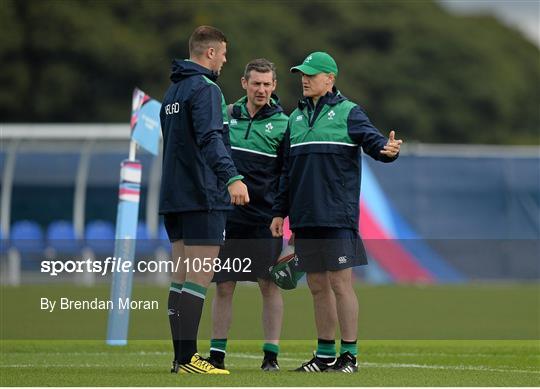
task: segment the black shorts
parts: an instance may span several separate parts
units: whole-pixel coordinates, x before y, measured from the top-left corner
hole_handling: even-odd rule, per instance
[[[256,282],[257,278],[270,279],[269,271],[269,267],[274,264],[282,249],[282,238],[273,238],[269,226],[261,226],[240,224],[231,222],[227,222],[225,243],[220,252],[219,257],[222,263],[228,259],[231,261],[235,258],[242,259],[242,266],[238,269],[224,269],[214,274],[213,282],[238,281],[251,281]],[[243,261],[244,259],[249,257],[250,261]],[[246,267],[249,262],[249,268]]]
[[[225,234],[225,228],[227,211],[194,211],[192,212],[172,213],[164,215],[164,223],[170,242],[183,240],[185,245],[189,246],[210,245],[223,245]]]
[[[295,228],[295,251],[299,260],[294,262],[296,271],[312,272],[335,271],[367,264],[367,256],[361,239],[356,230],[343,228],[317,227]]]

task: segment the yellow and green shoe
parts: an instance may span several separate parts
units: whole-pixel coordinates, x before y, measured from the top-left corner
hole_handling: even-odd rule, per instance
[[[228,370],[218,368],[211,364],[210,362],[203,358],[197,353],[192,356],[190,363],[184,364],[179,364],[179,373],[186,374],[231,374]]]

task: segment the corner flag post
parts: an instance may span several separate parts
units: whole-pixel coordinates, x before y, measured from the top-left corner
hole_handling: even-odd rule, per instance
[[[131,125],[131,140],[129,154],[129,158],[121,162],[118,207],[117,212],[114,255],[116,261],[130,264],[118,272],[113,272],[112,278],[111,297],[113,308],[109,311],[109,315],[106,341],[108,345],[127,345],[129,318],[129,308],[124,309],[120,306],[120,302],[127,302],[131,297],[135,256],[135,248],[140,196],[140,190],[142,174],[142,164],[135,159],[136,155],[137,144],[144,148],[154,155],[158,154],[159,132],[159,112],[161,104],[135,87],[133,94]]]

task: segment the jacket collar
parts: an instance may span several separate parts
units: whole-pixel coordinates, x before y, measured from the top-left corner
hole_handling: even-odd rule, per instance
[[[324,105],[324,104],[332,106],[336,105],[341,102],[348,99],[340,93],[334,85],[331,92],[327,92],[324,96],[321,97],[317,103],[317,105]],[[306,97],[299,100],[298,105],[299,109],[303,111],[306,107],[310,107],[312,111],[314,108],[312,99],[310,97]]]
[[[175,59],[172,63],[172,69],[170,77],[171,81],[176,82],[189,77],[197,75],[202,75],[206,77],[215,82],[217,80],[218,74],[205,67],[202,66],[188,59],[182,60]]]

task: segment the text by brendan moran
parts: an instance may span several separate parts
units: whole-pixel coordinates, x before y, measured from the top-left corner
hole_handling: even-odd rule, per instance
[[[74,300],[66,297],[62,297],[56,300],[43,297],[40,300],[40,309],[48,312],[52,312],[56,310],[110,310],[114,309],[127,310],[159,310],[159,302],[156,300],[133,300],[129,298],[119,298],[116,300],[101,300],[97,298],[86,300]]]

